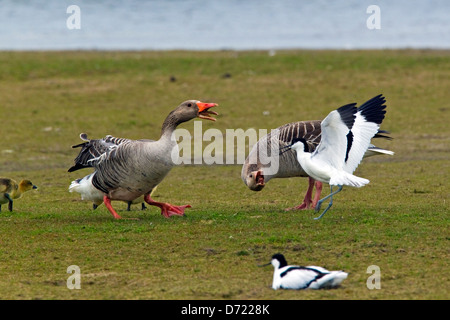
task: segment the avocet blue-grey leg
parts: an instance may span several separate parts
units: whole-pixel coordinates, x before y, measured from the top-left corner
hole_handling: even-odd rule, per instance
[[[330,201],[328,206],[322,213],[319,217],[313,218],[316,220],[317,220],[323,217],[323,216],[328,210],[332,205],[332,196],[336,194],[342,190],[344,186],[340,185],[338,186],[338,190],[337,190],[333,192],[333,189],[331,185],[330,186],[330,194],[322,199],[318,201],[317,205],[316,206],[315,210],[317,213],[320,209],[322,202],[327,199],[330,198]]]

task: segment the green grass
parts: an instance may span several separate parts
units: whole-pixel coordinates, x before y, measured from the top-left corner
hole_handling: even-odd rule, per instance
[[[15,201],[14,213],[7,212],[5,205],[0,215],[0,295],[1,299],[449,299],[449,144],[450,130],[448,125],[450,52],[446,51],[407,51],[280,51],[274,57],[263,52],[0,52],[0,108],[1,114],[0,175],[16,179],[29,178],[40,188]],[[70,147],[80,142],[78,135],[84,131],[94,139],[110,134],[121,137],[154,139],[158,137],[161,124],[168,112],[184,100],[197,99],[219,103],[217,122],[203,121],[203,129],[252,128],[270,129],[291,121],[321,119],[336,107],[352,102],[363,102],[381,92],[387,97],[388,112],[381,128],[392,132],[393,141],[376,141],[377,145],[395,151],[395,156],[367,158],[355,173],[372,181],[362,189],[345,188],[335,199],[333,207],[321,221],[315,221],[313,211],[283,212],[284,208],[300,204],[308,179],[297,178],[272,180],[261,193],[251,192],[240,180],[241,165],[211,166],[181,166],[173,169],[156,191],[154,198],[176,204],[192,204],[185,217],[163,218],[156,208],[126,212],[124,203],[113,203],[121,216],[140,220],[114,220],[103,205],[93,212],[91,206],[66,190],[71,181],[88,174],[90,170],[67,173],[77,152]],[[282,252],[290,263],[321,266],[350,272],[340,289],[313,291],[275,291],[270,289],[273,267],[258,268],[277,252]],[[68,290],[66,268],[77,264],[81,270],[81,290]],[[381,290],[369,290],[366,286],[369,265],[378,265],[381,270]],[[193,121],[180,125],[192,132]]]

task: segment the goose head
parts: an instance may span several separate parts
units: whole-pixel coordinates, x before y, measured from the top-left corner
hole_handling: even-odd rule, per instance
[[[218,115],[218,113],[214,111],[208,110],[213,107],[218,106],[218,104],[214,103],[206,103],[196,100],[187,100],[179,105],[176,109],[172,111],[172,115],[176,117],[178,123],[186,122],[197,117],[203,119],[214,121],[217,120],[211,116],[213,115]]]
[[[264,188],[265,184],[264,175],[262,170],[254,170],[256,171],[251,171],[244,177],[244,181],[248,188],[252,190],[253,191],[260,191]]]

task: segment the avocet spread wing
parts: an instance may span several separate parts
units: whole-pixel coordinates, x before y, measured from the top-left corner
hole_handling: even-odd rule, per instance
[[[353,173],[361,161],[370,144],[370,140],[377,134],[380,124],[384,118],[385,110],[385,99],[382,95],[378,95],[357,108],[355,103],[343,106],[338,109],[331,112],[321,123],[322,137],[321,141],[312,156],[316,160],[324,161],[338,170],[343,170],[349,173]]]

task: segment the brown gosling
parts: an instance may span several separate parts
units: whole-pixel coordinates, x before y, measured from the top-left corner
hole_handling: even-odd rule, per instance
[[[1,210],[1,205],[8,203],[8,207],[9,211],[13,211],[13,200],[19,198],[26,192],[33,189],[38,189],[30,180],[21,180],[19,184],[15,180],[8,178],[0,178],[0,212]]]

